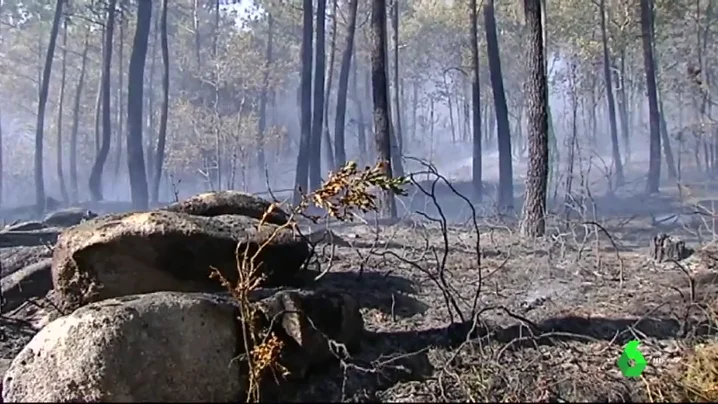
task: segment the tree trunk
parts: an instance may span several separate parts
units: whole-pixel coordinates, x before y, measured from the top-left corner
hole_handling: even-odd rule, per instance
[[[92,201],[103,201],[102,186],[102,176],[105,163],[110,150],[111,134],[111,110],[110,106],[111,94],[111,72],[114,29],[116,0],[109,0],[106,27],[103,62],[101,79],[102,83],[102,140],[100,150],[96,157],[89,179],[89,188]]]
[[[627,85],[626,74],[626,50],[622,48],[620,56],[619,76],[616,84],[617,102],[621,125],[621,131],[624,149],[624,160],[627,164],[630,160],[631,154],[629,113],[627,91],[625,87]]]
[[[94,126],[94,137],[95,157],[96,159],[99,154],[101,146],[101,132],[102,110],[102,97],[103,81],[101,75],[98,83],[95,101]],[[101,29],[102,33],[102,42],[104,47],[106,35],[106,26],[103,24]],[[104,50],[102,53],[104,54]]]
[[[265,68],[262,91],[260,98],[258,130],[257,138],[259,178],[266,182],[266,175],[265,138],[265,134],[267,123],[267,111],[269,79],[269,75],[273,58],[273,39],[274,19],[270,12],[267,17],[267,44],[265,56]]]
[[[303,14],[301,54],[301,73],[300,96],[301,134],[295,174],[295,185],[293,197],[293,203],[296,207],[301,201],[302,197],[302,192],[306,192],[308,187],[309,156],[310,152],[312,134],[311,130],[312,120],[312,59],[313,13],[312,0],[303,0]]]
[[[74,99],[73,114],[73,119],[71,132],[69,157],[70,187],[71,198],[73,203],[77,203],[79,200],[77,172],[77,141],[79,129],[80,111],[81,105],[82,91],[84,86],[89,47],[89,35],[90,31],[88,27],[85,32],[85,36],[81,61],[81,67]]]
[[[623,170],[623,165],[620,154],[615,104],[612,82],[612,77],[610,67],[610,57],[608,47],[608,35],[606,25],[606,17],[605,0],[600,0],[600,21],[602,37],[603,67],[603,72],[606,89],[605,88],[609,118],[609,122],[612,150],[613,165],[615,169],[616,181],[616,187],[622,186],[625,182]]]
[[[124,132],[124,106],[123,97],[124,86],[123,82],[124,76],[124,51],[125,29],[126,21],[123,16],[120,16],[119,27],[119,44],[117,69],[118,79],[118,85],[116,99],[117,108],[116,109],[117,113],[116,122],[116,142],[114,176],[116,182],[119,178],[122,152],[122,135]],[[124,5],[124,0],[120,3]]]
[[[327,78],[325,88],[323,110],[323,121],[322,125],[325,144],[325,151],[328,167],[332,168],[335,167],[335,159],[328,122],[329,120],[329,108],[333,78],[335,56],[336,52],[337,24],[337,0],[332,0],[332,34],[330,44],[330,55],[329,62],[326,68]]]
[[[366,125],[366,121],[364,116],[363,105],[358,90],[358,63],[356,53],[356,47],[354,47],[353,54],[354,63],[350,63],[352,72],[352,99],[356,106],[357,110],[357,141],[359,149],[359,159],[362,164],[365,164],[368,160],[367,156],[368,152],[367,148]],[[354,31],[356,32],[356,22]]]
[[[507,104],[505,95],[500,57],[500,53],[497,36],[494,8],[494,0],[485,0],[484,11],[485,28],[487,45],[487,51],[490,73],[498,130],[499,168],[499,187],[498,204],[501,209],[513,209],[513,182],[511,150],[511,139]]]
[[[529,147],[525,197],[521,225],[521,234],[527,237],[539,237],[545,234],[545,220],[549,157],[548,142],[548,116],[547,111],[548,99],[547,80],[545,68],[545,58],[542,38],[541,13],[540,0],[524,0],[525,24],[527,31],[526,43],[527,49],[527,61],[528,79],[526,87],[528,120],[527,125]]]
[[[66,83],[67,59],[67,21],[66,18],[63,22],[63,37],[62,54],[61,77],[58,105],[57,130],[56,169],[62,197],[65,204],[69,204],[69,199],[63,172],[63,143],[62,139],[63,121],[63,115],[64,99]]]
[[[387,38],[386,20],[386,0],[372,0],[371,27],[371,70],[374,110],[375,141],[378,158],[382,163],[384,174],[390,177],[392,176],[392,167],[388,93],[386,42]],[[387,190],[383,194],[382,213],[392,218],[397,218],[397,209],[393,193]]]
[[[393,43],[394,47],[393,51],[395,60],[393,73],[394,79],[394,90],[396,123],[395,128],[396,146],[398,150],[398,156],[393,159],[401,163],[403,152],[403,132],[401,106],[401,81],[399,78],[399,68],[400,64],[399,51],[399,11],[398,4],[399,0],[392,0],[392,20],[394,36],[394,40]],[[401,169],[397,166],[395,170],[403,176],[403,169]]]
[[[51,75],[52,65],[60,23],[63,11],[64,0],[57,0],[53,20],[43,71],[41,85],[39,95],[38,108],[35,137],[34,172],[35,194],[36,209],[40,213],[45,210],[45,188],[44,183],[43,160],[44,119]]]
[[[144,71],[147,53],[152,13],[152,0],[139,0],[138,5],[136,30],[130,60],[128,83],[128,95],[127,108],[128,112],[127,155],[131,197],[133,208],[137,210],[146,210],[148,206],[148,188],[144,158],[142,133],[143,129],[143,95]]]
[[[649,109],[650,143],[649,171],[647,181],[647,193],[658,193],[659,189],[661,164],[661,149],[660,122],[654,65],[651,26],[651,10],[649,0],[640,0],[641,16],[641,24],[644,62],[644,66],[646,77],[646,86],[648,95]]]
[[[0,108],[0,206],[2,205],[3,191],[3,178],[4,174],[3,163],[3,137],[2,120],[3,122],[2,115],[2,108]],[[4,8],[4,0],[0,0],[0,14],[1,16]],[[4,45],[4,37],[0,31],[0,45]],[[0,49],[1,52],[5,49]]]
[[[192,12],[193,12],[193,22],[194,44],[194,49],[197,66],[197,72],[201,71],[202,64],[201,55],[201,39],[200,32],[199,11],[200,7],[199,0],[194,0]]]
[[[317,15],[316,19],[317,23],[315,49],[314,81],[313,116],[311,132],[309,163],[309,172],[310,190],[317,190],[321,185],[322,180],[321,171],[321,149],[323,122],[324,94],[325,52],[325,26],[326,0],[317,0]]]
[[[161,47],[163,67],[162,87],[163,91],[163,96],[161,109],[160,122],[154,169],[152,191],[152,202],[156,204],[159,202],[159,194],[160,182],[162,175],[162,169],[164,161],[166,140],[169,100],[169,57],[167,31],[167,16],[168,0],[162,0],[160,21],[161,41]]]
[[[152,38],[150,53],[150,61],[148,82],[145,89],[148,93],[146,97],[147,100],[146,125],[145,151],[146,161],[147,177],[151,182],[155,165],[154,163],[155,151],[154,147],[155,143],[155,79],[157,52],[157,47],[159,32],[159,17],[153,18],[153,27],[151,28]]]
[[[477,0],[470,0],[470,34],[471,58],[472,80],[472,99],[473,121],[473,144],[472,167],[472,182],[474,194],[474,198],[479,202],[482,198],[483,194],[482,179],[482,148],[481,125],[481,109],[480,86],[480,70],[478,46],[478,31]]]
[[[3,157],[4,153],[3,148],[3,138],[2,115],[2,110],[0,107],[0,205],[2,204],[3,190],[3,182],[4,172]]]
[[[335,168],[338,168],[346,164],[345,133],[345,122],[349,75],[352,63],[352,56],[354,52],[354,37],[356,29],[356,24],[358,5],[358,0],[350,0],[349,5],[349,19],[346,36],[347,42],[342,57],[339,79],[337,97],[337,106],[335,120],[335,160],[336,164]],[[360,151],[360,156],[364,157],[366,145],[363,133],[360,133],[359,145]],[[354,74],[354,92],[356,92],[356,74]]]

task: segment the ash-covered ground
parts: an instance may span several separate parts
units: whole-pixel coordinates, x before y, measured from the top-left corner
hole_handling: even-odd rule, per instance
[[[406,214],[396,223],[334,223],[328,226],[341,241],[319,243],[316,250],[319,279],[312,287],[338,289],[359,299],[367,331],[359,353],[343,357],[337,368],[326,368],[298,384],[280,389],[280,399],[348,401],[621,401],[670,400],[666,393],[680,388],[680,377],[695,344],[713,339],[716,302],[714,269],[718,252],[711,215],[697,212],[711,196],[689,203],[670,186],[658,196],[621,192],[599,197],[577,192],[570,209],[556,209],[548,219],[548,235],[536,241],[519,238],[515,215],[494,215],[488,207],[479,212],[454,192],[468,194],[469,184],[455,184],[455,191],[440,185],[428,195],[417,190],[399,202]],[[15,315],[0,317],[0,371],[35,333],[30,325],[48,302],[38,301]],[[679,238],[696,251],[689,259],[658,263],[650,257],[652,239],[661,232]],[[649,364],[641,379],[628,379],[621,375],[616,363],[626,342],[637,338]],[[47,254],[38,246],[34,250],[0,249],[3,262],[41,257]],[[312,225],[315,231],[324,225]]]

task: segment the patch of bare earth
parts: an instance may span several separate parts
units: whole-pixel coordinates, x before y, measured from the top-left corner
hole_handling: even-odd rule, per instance
[[[394,401],[555,401],[670,401],[668,393],[677,389],[687,356],[696,343],[713,337],[714,280],[704,271],[680,263],[653,263],[648,254],[649,241],[659,230],[647,222],[628,218],[601,222],[553,223],[550,235],[540,241],[524,242],[512,232],[509,224],[451,226],[399,224],[379,227],[369,225],[347,226],[333,230],[352,247],[321,246],[318,251],[322,269],[330,269],[320,280],[317,287],[339,289],[360,299],[368,335],[364,339],[361,352],[352,357],[343,357],[339,373],[317,375],[312,383],[302,382],[302,388],[286,390],[293,400]],[[629,379],[622,376],[616,364],[625,343],[636,338],[649,365],[640,379]]]

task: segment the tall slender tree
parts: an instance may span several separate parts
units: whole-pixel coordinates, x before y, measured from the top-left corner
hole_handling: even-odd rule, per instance
[[[603,69],[603,73],[606,90],[606,97],[609,116],[609,124],[612,149],[613,165],[615,170],[616,180],[615,186],[620,187],[625,183],[623,165],[620,154],[617,124],[615,101],[613,91],[613,87],[611,69],[611,59],[608,47],[608,34],[606,24],[606,11],[605,0],[600,0],[599,6],[600,18],[600,27],[602,35]]]
[[[70,139],[69,162],[70,188],[71,198],[72,202],[78,202],[79,198],[78,181],[77,156],[77,150],[79,127],[81,111],[81,102],[87,67],[89,44],[90,28],[88,27],[85,31],[84,43],[81,58],[81,63],[80,72],[74,97],[72,124]]]
[[[258,156],[257,159],[259,174],[259,178],[266,180],[265,136],[267,121],[267,110],[269,86],[269,80],[273,55],[274,19],[270,11],[267,16],[267,42],[265,56],[265,68],[262,87],[262,91],[260,96],[259,115],[257,139]]]
[[[484,20],[490,76],[496,116],[499,157],[499,187],[498,204],[501,209],[513,209],[513,178],[510,131],[507,103],[504,88],[499,46],[497,36],[494,6],[494,0],[485,0],[484,7]]]
[[[481,200],[483,191],[482,182],[482,149],[481,126],[480,70],[478,44],[478,27],[477,4],[477,0],[470,0],[470,38],[469,42],[471,47],[471,66],[472,72],[471,76],[472,84],[473,138],[472,171],[472,182],[475,200]]]
[[[335,117],[335,139],[334,143],[335,149],[335,159],[337,168],[343,166],[346,162],[345,135],[345,125],[347,97],[350,72],[354,50],[354,39],[355,35],[358,5],[358,0],[349,0],[349,21],[347,25],[346,40],[346,44],[342,56],[337,95],[337,105]],[[360,154],[363,154],[362,145],[360,145]]]
[[[38,108],[35,137],[34,164],[35,199],[37,212],[43,212],[45,209],[45,203],[46,199],[45,192],[43,165],[44,156],[43,151],[44,129],[44,121],[53,61],[56,46],[56,42],[62,17],[65,0],[57,0],[56,2],[52,26],[42,74],[41,84],[39,93]]]
[[[387,70],[387,62],[386,41],[387,37],[386,0],[372,0],[371,27],[371,71],[374,112],[375,139],[378,158],[382,163],[384,174],[390,177],[392,176],[392,169],[389,109]],[[393,193],[387,190],[383,192],[383,201],[381,208],[384,214],[393,218],[397,218],[397,209]]]
[[[545,235],[545,219],[549,164],[548,135],[548,94],[544,48],[542,39],[541,8],[540,0],[523,0],[526,30],[527,62],[528,77],[525,90],[527,95],[528,106],[527,110],[528,146],[528,153],[529,157],[526,180],[526,190],[520,229],[522,235],[529,237],[539,237]]]
[[[326,8],[326,0],[317,0],[316,29],[314,75],[313,114],[310,145],[309,174],[310,189],[315,190],[321,186],[321,149],[323,126],[324,94],[325,74],[325,42]]]
[[[652,18],[650,0],[640,0],[640,12],[643,52],[644,66],[646,78],[646,84],[649,107],[649,125],[650,129],[649,162],[649,170],[647,178],[647,193],[658,193],[659,189],[661,165],[661,150],[660,121],[656,82],[655,67],[653,52],[651,28],[652,24],[651,20]]]
[[[69,198],[65,181],[63,166],[63,129],[64,101],[66,84],[67,62],[67,17],[63,21],[63,33],[61,55],[61,70],[60,89],[58,97],[57,122],[56,127],[56,171],[62,197],[65,204],[69,203]]]
[[[301,133],[299,149],[295,174],[295,184],[293,196],[293,202],[296,206],[300,201],[302,196],[300,191],[307,191],[308,184],[308,180],[310,144],[312,135],[311,131],[312,119],[311,107],[312,99],[312,61],[313,13],[312,0],[303,0],[303,16],[301,54],[301,80],[299,92],[300,121]]]
[[[101,93],[102,99],[102,134],[100,150],[95,159],[89,179],[89,188],[92,201],[99,201],[103,200],[102,189],[102,176],[104,167],[109,153],[111,140],[111,115],[112,111],[110,107],[112,93],[111,92],[111,74],[113,43],[115,19],[116,0],[109,0],[107,12],[106,29],[101,79],[102,83],[102,89]]]
[[[158,139],[154,164],[154,172],[152,178],[153,183],[152,186],[151,200],[155,203],[159,202],[159,191],[165,152],[167,127],[169,103],[169,55],[167,31],[167,18],[168,0],[162,0],[160,22],[160,32],[161,48],[163,67],[162,86],[163,92]]]
[[[143,148],[143,101],[144,73],[152,15],[152,0],[138,0],[137,22],[130,59],[128,86],[128,95],[127,110],[128,114],[127,153],[128,166],[132,204],[134,209],[143,210],[148,209],[148,188]]]

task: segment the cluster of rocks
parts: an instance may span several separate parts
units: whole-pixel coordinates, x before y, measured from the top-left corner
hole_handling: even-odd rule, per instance
[[[49,295],[59,311],[41,324],[41,329],[11,362],[1,384],[3,402],[134,401],[236,401],[246,394],[248,371],[242,357],[246,352],[243,336],[248,325],[239,319],[239,304],[211,274],[215,270],[231,283],[238,281],[238,262],[251,261],[262,278],[262,287],[280,287],[278,292],[255,302],[261,321],[252,323],[273,332],[283,342],[279,362],[289,370],[289,377],[301,379],[336,357],[336,343],[350,351],[357,345],[364,326],[357,302],[349,296],[315,288],[311,291],[300,289],[312,277],[305,268],[312,251],[308,239],[297,232],[285,211],[274,207],[268,214],[269,202],[256,196],[232,191],[201,194],[158,210],[98,216],[79,210],[64,211],[39,222],[26,222],[0,232],[0,243],[24,232],[41,232],[40,240],[53,244],[52,257],[11,272],[2,278],[3,314],[23,309],[31,298]]]

